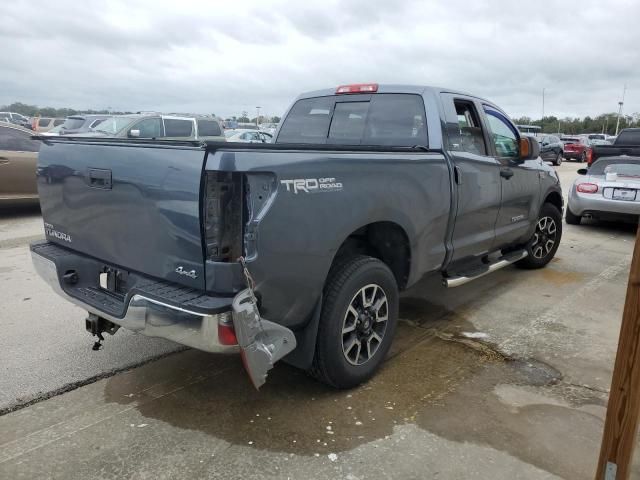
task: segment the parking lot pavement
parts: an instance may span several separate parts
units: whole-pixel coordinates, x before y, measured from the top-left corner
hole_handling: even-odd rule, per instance
[[[436,277],[427,278],[403,294],[400,326],[389,358],[380,373],[369,383],[347,392],[329,389],[284,364],[278,364],[260,393],[253,390],[237,357],[219,357],[188,349],[0,417],[0,478],[279,478],[341,478],[592,479],[598,454],[634,236],[634,227],[590,223],[579,226],[564,225],[564,238],[555,260],[545,270],[525,271],[510,267],[453,290],[445,290]],[[558,168],[566,192],[578,164],[567,162]],[[59,302],[50,316],[52,321],[72,313]],[[631,477],[640,479],[640,466],[635,466]]]
[[[174,343],[158,339],[151,339],[126,332],[118,332],[117,336],[106,338],[107,349],[96,352],[90,350],[94,340],[84,329],[85,312],[62,299],[41,281],[33,269],[28,250],[28,243],[43,237],[42,219],[37,208],[0,209],[0,295],[2,307],[0,313],[0,412],[91,380],[144,362],[180,348]]]

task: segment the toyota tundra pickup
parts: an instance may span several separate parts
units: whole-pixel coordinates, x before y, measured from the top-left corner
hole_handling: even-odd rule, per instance
[[[357,84],[303,94],[295,100],[282,121],[273,144],[241,144],[135,138],[52,137],[42,138],[37,176],[46,240],[30,245],[35,269],[59,294],[87,311],[86,329],[98,337],[98,349],[104,332],[112,334],[120,327],[214,353],[240,353],[251,380],[258,387],[279,358],[309,372],[318,379],[336,388],[349,388],[369,379],[379,367],[391,345],[398,318],[399,293],[432,271],[440,274],[446,287],[456,287],[513,263],[524,268],[543,268],[555,254],[561,238],[563,201],[557,174],[540,159],[537,141],[521,135],[506,114],[492,102],[464,93],[433,87]]]

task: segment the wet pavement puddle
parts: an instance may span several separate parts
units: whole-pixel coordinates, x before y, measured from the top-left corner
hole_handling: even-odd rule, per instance
[[[397,425],[412,424],[446,439],[489,445],[553,473],[564,474],[567,463],[561,449],[577,449],[578,459],[596,439],[584,439],[566,448],[561,432],[554,431],[554,425],[574,424],[577,432],[584,435],[598,428],[599,418],[588,412],[576,409],[580,404],[601,406],[604,400],[598,395],[562,400],[566,393],[559,372],[540,362],[507,359],[484,342],[463,336],[459,332],[473,332],[473,327],[460,316],[433,305],[427,318],[420,317],[425,307],[423,299],[403,301],[400,326],[390,356],[377,376],[366,384],[349,391],[337,391],[320,384],[297,369],[281,364],[272,371],[266,385],[257,393],[245,377],[240,360],[235,357],[218,357],[192,351],[162,360],[149,372],[143,367],[109,379],[104,392],[106,401],[133,405],[150,422],[159,421],[181,429],[199,431],[234,444],[268,451],[311,456],[343,452],[373,441],[390,437]]]

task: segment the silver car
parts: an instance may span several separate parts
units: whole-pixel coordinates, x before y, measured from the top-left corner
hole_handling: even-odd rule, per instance
[[[568,224],[579,224],[582,217],[619,221],[636,221],[640,213],[640,157],[618,156],[620,157],[606,157],[596,161],[589,169],[578,169],[579,176],[569,191],[567,208],[565,217]]]

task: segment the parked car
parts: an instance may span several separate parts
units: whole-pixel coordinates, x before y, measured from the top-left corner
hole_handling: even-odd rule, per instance
[[[558,166],[562,163],[564,152],[564,145],[560,138],[554,135],[543,135],[540,139],[540,155],[543,160],[552,162],[554,165]]]
[[[220,122],[212,117],[185,117],[157,114],[135,114],[131,115],[114,116],[104,120],[89,132],[77,134],[77,136],[97,136],[121,138],[162,139],[196,140],[225,141]]]
[[[62,118],[38,117],[34,117],[32,121],[32,129],[36,132],[40,133],[49,131],[54,127],[62,125],[66,120]]]
[[[237,129],[235,130],[229,130],[225,131],[225,136],[228,142],[253,143],[271,143],[273,136],[269,133],[260,131],[252,130]]]
[[[74,115],[67,117],[62,125],[60,125],[59,134],[62,135],[75,135],[73,134],[88,132],[95,128],[103,121],[111,117],[111,115],[106,115],[88,114],[86,115]]]
[[[628,128],[622,130],[612,143],[608,145],[594,145],[588,162],[588,167],[589,167],[600,158],[625,155],[630,156],[640,156],[640,128]]]
[[[637,223],[640,212],[640,157],[613,156],[600,158],[588,169],[578,169],[578,176],[568,194],[568,202],[565,217],[567,223],[576,225],[580,224],[582,217],[608,220],[631,221]]]
[[[568,160],[577,160],[582,163],[586,162],[591,148],[587,137],[579,136],[564,136],[560,138],[564,145],[564,157]]]
[[[0,123],[0,205],[22,201],[37,201],[38,197],[36,182],[36,168],[38,152],[40,147],[40,142],[32,139],[33,131],[11,123]]]
[[[265,123],[260,125],[260,130],[271,135],[271,136],[275,135],[277,128],[278,125],[275,123]]]
[[[7,118],[10,123],[21,126],[25,128],[31,129],[31,125],[29,119],[25,116],[21,114],[13,112],[0,112],[0,118],[4,117]]]
[[[240,353],[253,384],[260,387],[274,363],[281,358],[335,387],[350,388],[372,377],[390,348],[398,320],[399,290],[407,288],[429,273],[438,272],[448,288],[456,287],[513,263],[525,268],[543,268],[554,256],[562,237],[562,193],[556,171],[540,159],[538,141],[521,135],[506,114],[492,102],[454,91],[420,86],[357,84],[303,94],[288,109],[274,144],[207,143],[197,147],[177,142],[139,142],[118,139],[51,137],[41,147],[39,167],[64,166],[77,171],[53,186],[39,180],[46,241],[31,244],[33,263],[40,274],[59,294],[90,312],[85,325],[93,334],[114,333],[121,326],[148,335],[166,338],[209,352]]]

